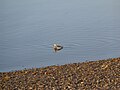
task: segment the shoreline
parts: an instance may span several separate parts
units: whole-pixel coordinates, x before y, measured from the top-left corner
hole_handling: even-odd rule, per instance
[[[57,65],[49,66],[41,68],[36,68],[21,70],[9,72],[0,72],[0,89],[2,90],[7,89],[14,90],[12,89],[19,90],[25,90],[23,89],[32,90],[72,90],[91,90],[89,89],[96,90],[104,90],[102,89],[109,90],[118,90],[120,87],[120,57],[118,58],[112,58],[104,60],[90,61],[85,62],[68,64],[62,65]]]

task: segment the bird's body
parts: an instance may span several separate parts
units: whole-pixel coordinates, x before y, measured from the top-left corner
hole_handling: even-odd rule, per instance
[[[63,46],[62,46],[58,44],[53,44],[53,48],[55,52],[60,50],[63,49]]]

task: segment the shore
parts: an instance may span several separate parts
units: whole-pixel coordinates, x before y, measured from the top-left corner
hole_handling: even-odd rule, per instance
[[[15,71],[11,72],[0,72],[0,90],[119,90],[120,88],[120,58],[111,58],[113,59],[102,60],[92,61],[79,63],[67,64],[59,66],[50,66],[42,68],[36,68],[24,70]]]

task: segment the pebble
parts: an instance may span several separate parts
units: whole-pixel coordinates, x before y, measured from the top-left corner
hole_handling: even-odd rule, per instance
[[[55,66],[50,66],[42,68],[35,68],[22,70],[9,72],[0,72],[0,90],[119,90],[120,88],[120,58],[114,58],[110,59],[93,61],[89,61],[81,63],[77,63],[67,64],[59,66],[53,65]]]

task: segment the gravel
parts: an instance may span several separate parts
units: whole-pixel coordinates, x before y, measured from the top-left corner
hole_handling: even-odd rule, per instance
[[[40,68],[35,68],[22,70],[9,72],[0,72],[0,90],[120,90],[120,58],[111,58],[113,59],[101,60],[93,61],[78,63],[67,64],[59,66],[57,65]]]

